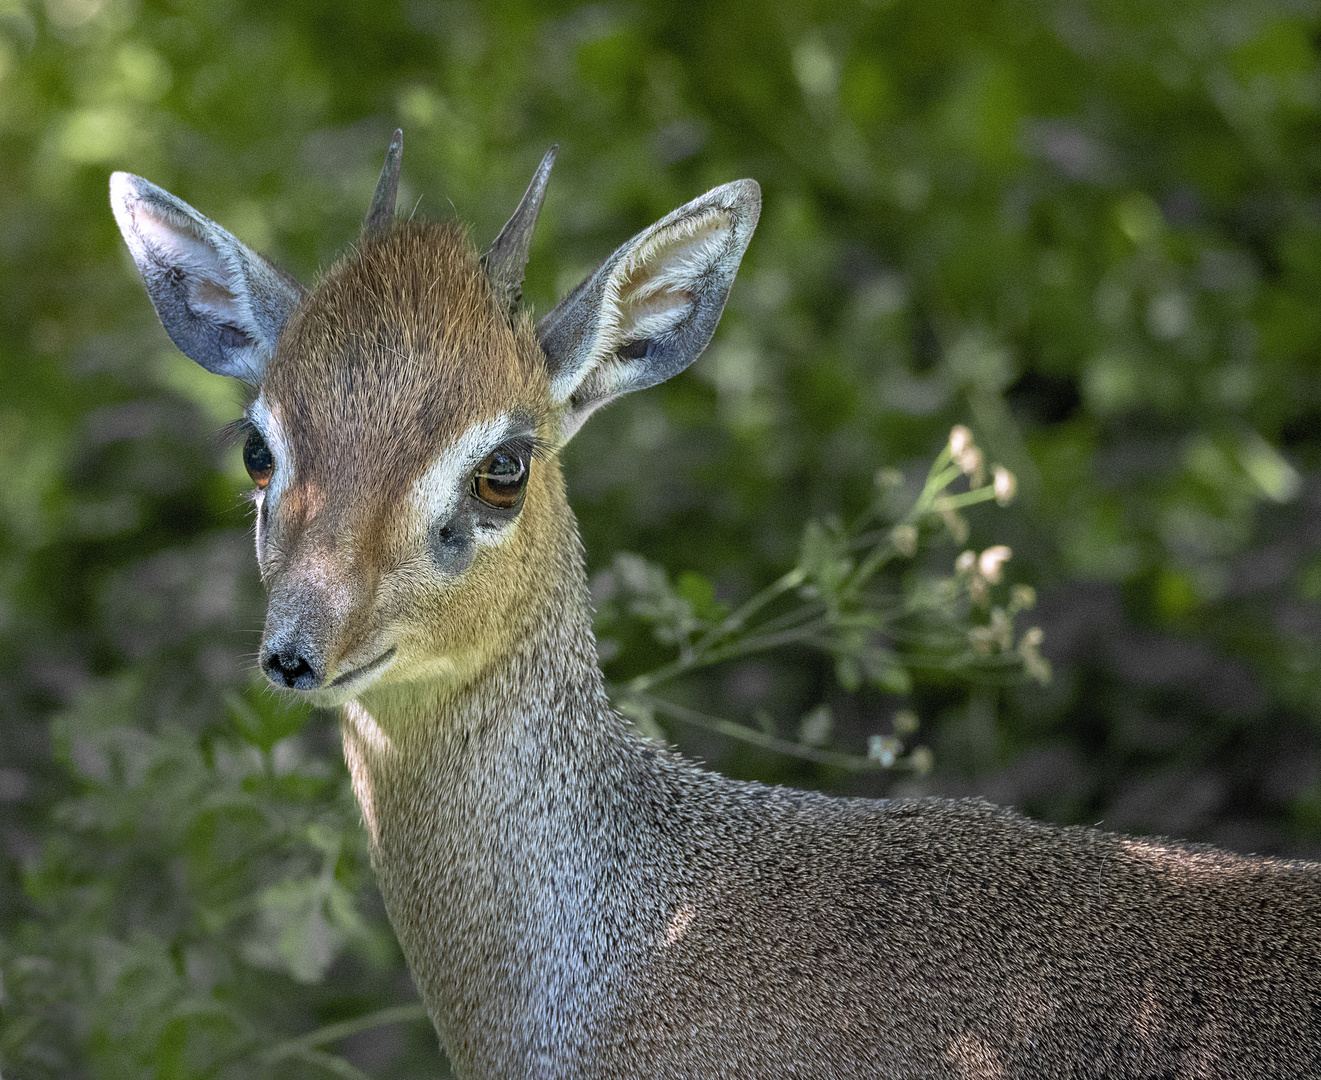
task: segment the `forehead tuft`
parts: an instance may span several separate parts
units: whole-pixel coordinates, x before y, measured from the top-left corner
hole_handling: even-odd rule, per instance
[[[379,484],[396,489],[427,468],[437,451],[475,423],[514,409],[542,415],[548,397],[545,366],[528,317],[519,315],[512,324],[492,308],[490,288],[478,257],[458,225],[419,222],[398,225],[385,233],[367,237],[329,270],[289,323],[262,386],[262,397],[278,406],[285,431],[298,449],[299,471],[315,468],[323,477],[347,476],[365,441],[375,458]]]

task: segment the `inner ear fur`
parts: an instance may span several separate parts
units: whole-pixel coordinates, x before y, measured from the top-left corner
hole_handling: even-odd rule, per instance
[[[259,384],[285,325],[306,293],[301,285],[210,219],[160,187],[132,174],[115,172],[110,184],[112,210],[151,300],[166,331],[181,351],[208,370]]]
[[[759,216],[761,191],[755,181],[744,179],[718,187],[678,209],[625,243],[538,323],[536,329],[550,368],[552,397],[562,409],[561,438],[567,441],[594,410],[619,395],[659,383],[682,371],[697,359],[712,337]]]

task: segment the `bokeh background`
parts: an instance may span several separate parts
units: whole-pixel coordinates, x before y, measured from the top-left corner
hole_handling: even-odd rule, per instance
[[[972,548],[1009,543],[1012,579],[1036,586],[1051,684],[918,673],[910,694],[843,690],[822,658],[804,652],[746,662],[705,681],[712,711],[792,731],[805,710],[831,702],[835,745],[854,752],[900,708],[914,711],[933,769],[853,774],[759,751],[694,727],[665,729],[682,747],[735,774],[866,794],[980,794],[1055,821],[1193,838],[1244,851],[1321,856],[1321,8],[1308,2],[706,0],[693,4],[231,0],[0,0],[0,1073],[11,1080],[63,1077],[445,1076],[375,892],[331,717],[290,709],[256,687],[251,669],[262,613],[238,451],[218,434],[237,414],[237,391],[180,357],[157,324],[113,225],[105,187],[112,168],[147,175],[310,282],[356,237],[391,129],[406,130],[401,207],[470,223],[478,244],[495,236],[548,143],[561,144],[524,294],[542,312],[621,240],[709,186],[746,175],[761,181],[765,211],[714,345],[689,373],[597,415],[564,455],[593,573],[629,550],[736,602],[792,565],[805,519],[860,511],[882,466],[919,478],[957,422],[1020,478],[1018,501],[969,512]],[[948,568],[960,548],[934,537],[927,558]]]

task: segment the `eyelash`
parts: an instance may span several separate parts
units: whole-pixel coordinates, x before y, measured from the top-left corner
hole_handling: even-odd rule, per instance
[[[218,437],[223,448],[229,449],[243,445],[251,431],[256,430],[255,426],[247,416],[241,416],[221,427]],[[251,505],[254,512],[263,494],[263,490],[253,487],[246,487],[241,493],[240,498]]]
[[[221,429],[220,437],[226,447],[238,445],[245,441],[250,433],[257,430],[256,425],[246,416],[242,416],[227,424]]]
[[[551,446],[534,433],[529,433],[513,437],[503,442],[492,451],[493,454],[501,449],[523,457],[529,461],[547,458],[552,452]]]

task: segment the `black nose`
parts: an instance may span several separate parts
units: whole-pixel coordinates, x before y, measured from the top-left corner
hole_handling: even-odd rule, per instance
[[[319,687],[322,682],[322,674],[297,648],[285,650],[268,650],[262,658],[262,666],[267,675],[275,684],[290,688],[309,690]]]

